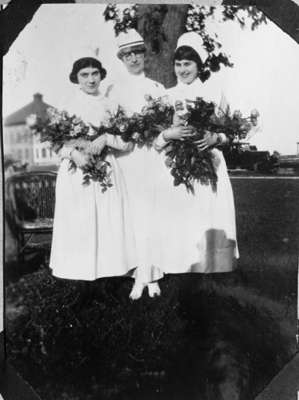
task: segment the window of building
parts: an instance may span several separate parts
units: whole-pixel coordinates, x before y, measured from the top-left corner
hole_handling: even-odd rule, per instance
[[[11,131],[13,132],[10,132],[10,143],[13,144],[15,143],[15,132]]]
[[[36,158],[39,159],[39,149],[36,149]]]
[[[22,132],[21,134],[18,130],[16,133],[16,143],[21,143],[22,139]]]
[[[30,152],[28,148],[26,148],[25,151],[25,159],[28,160],[29,160],[30,156]]]
[[[22,160],[22,158],[23,154],[22,149],[18,149],[17,152],[17,156],[18,160]]]
[[[42,158],[46,158],[47,157],[46,150],[45,148],[42,148]]]

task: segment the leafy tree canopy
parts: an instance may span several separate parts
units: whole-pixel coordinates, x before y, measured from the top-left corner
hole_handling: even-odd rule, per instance
[[[196,31],[202,38],[209,57],[201,74],[202,81],[208,79],[211,73],[219,70],[221,65],[231,67],[233,66],[229,59],[228,55],[221,51],[222,45],[218,40],[216,34],[211,34],[207,29],[207,22],[209,18],[216,18],[217,10],[216,6],[182,5],[171,6],[164,4],[145,6],[136,4],[121,10],[119,5],[110,5],[105,8],[104,15],[106,21],[113,21],[116,36],[121,32],[133,28],[139,31],[143,36],[149,48],[153,54],[158,55],[163,48],[162,43],[167,41],[167,32],[166,15],[171,7],[176,7],[184,21],[183,28],[177,35],[178,36],[185,31]],[[262,24],[267,22],[264,14],[254,6],[221,6],[220,20],[225,21],[232,20],[239,24],[242,29],[249,25],[253,31]],[[143,18],[143,25],[139,23]]]

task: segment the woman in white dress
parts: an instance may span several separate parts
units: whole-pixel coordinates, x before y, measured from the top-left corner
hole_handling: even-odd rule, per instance
[[[161,176],[156,188],[155,209],[155,219],[157,226],[157,233],[154,238],[156,251],[153,263],[163,269],[165,273],[215,273],[232,271],[238,254],[236,236],[234,199],[225,161],[222,152],[216,146],[227,141],[226,135],[207,132],[204,137],[197,145],[201,149],[211,148],[213,153],[215,166],[218,180],[216,193],[209,185],[204,185],[199,182],[194,183],[194,194],[187,192],[185,185],[174,186],[170,171],[165,164],[165,154],[163,149],[170,140],[183,140],[185,136],[193,135],[189,128],[181,124],[177,124],[162,132],[156,141],[155,147],[161,154]],[[212,88],[208,82],[202,83],[198,76],[207,55],[203,49],[200,36],[194,32],[189,32],[184,34],[179,38],[174,57],[174,67],[178,82],[176,86],[169,90],[169,96],[173,104],[177,101],[193,100],[197,97],[201,97],[207,101],[213,101],[218,105],[221,99],[221,90]]]
[[[151,246],[152,242],[151,238],[155,233],[155,225],[152,218],[153,210],[153,199],[155,184],[160,172],[159,163],[159,155],[154,148],[141,147],[135,146],[134,150],[119,157],[118,161],[124,174],[128,190],[128,195],[131,208],[136,239],[136,246],[138,261],[134,275],[135,282],[129,297],[134,300],[140,298],[145,287],[148,289],[149,297],[160,295],[160,289],[157,282],[163,275],[161,270],[151,262],[156,249]],[[111,89],[111,95],[126,111],[128,115],[136,112],[140,113],[146,104],[146,95],[155,98],[165,95],[165,90],[162,85],[146,77],[144,73],[145,51],[144,40],[137,31],[131,29],[126,32],[119,33],[118,39],[118,56],[124,64],[127,74]]]
[[[62,159],[57,178],[56,189],[56,200],[50,266],[55,277],[68,279],[90,281],[104,277],[131,275],[136,264],[135,253],[135,242],[124,179],[116,158],[111,151],[107,158],[112,168],[112,187],[103,193],[99,183],[91,181],[89,185],[83,185],[83,174],[80,168],[87,163],[88,152],[100,153],[106,145],[119,151],[129,151],[132,147],[118,138],[105,134],[94,141],[86,147],[86,151],[78,151],[74,146],[66,145],[62,148],[60,155]],[[105,78],[106,72],[97,57],[88,55],[75,61],[70,77],[71,82],[78,85],[71,102],[64,108],[72,115],[76,115],[94,126],[100,126],[107,116],[111,103],[99,90],[101,80]],[[69,171],[71,159],[77,166],[76,171]]]

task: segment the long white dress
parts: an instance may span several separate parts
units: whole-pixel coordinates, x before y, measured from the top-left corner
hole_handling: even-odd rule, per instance
[[[128,195],[133,217],[134,229],[136,236],[136,245],[138,261],[135,277],[137,279],[145,284],[159,279],[163,276],[162,271],[152,263],[156,249],[152,247],[152,237],[155,233],[156,227],[152,220],[155,183],[160,173],[159,163],[161,158],[154,148],[139,147],[135,146],[134,150],[129,153],[125,153],[118,158],[118,161],[124,174],[128,190]],[[123,107],[129,115],[135,112],[140,112],[146,103],[145,95],[150,95],[155,98],[165,95],[165,90],[162,85],[148,78],[143,74],[137,75],[132,75],[128,73],[125,79],[123,79],[114,86],[111,92],[111,97]]]
[[[94,280],[98,278],[124,275],[130,272],[136,265],[135,242],[125,183],[121,170],[114,155],[110,153],[107,157],[112,167],[112,180],[113,186],[103,193],[99,183],[91,182],[88,186],[82,185],[83,175],[81,169],[77,168],[76,172],[69,171],[69,159],[63,159],[58,172],[56,187],[56,200],[50,266],[55,277],[79,280]],[[98,127],[105,118],[109,102],[103,95],[94,96],[86,94],[82,91],[78,90],[71,102],[67,105],[66,110],[81,117],[85,121]],[[123,144],[123,150],[126,150],[127,144]],[[118,148],[122,149],[121,141]]]
[[[156,248],[154,264],[160,267],[166,273],[184,273],[189,272],[212,273],[233,271],[235,264],[235,260],[238,256],[236,233],[234,199],[225,161],[222,152],[217,149],[213,149],[218,180],[216,194],[211,188],[198,182],[194,184],[195,194],[189,193],[184,185],[174,186],[170,171],[165,164],[165,155],[163,150],[165,143],[160,135],[156,142],[156,147],[160,152],[160,161],[161,175],[156,187],[156,193],[154,203],[155,211],[153,215],[157,228],[153,246]],[[173,102],[177,100],[193,100],[197,97],[202,97],[207,101],[213,101],[219,104],[221,93],[219,89],[213,90],[208,83],[204,84],[197,78],[195,81],[188,85],[180,83],[167,92]]]

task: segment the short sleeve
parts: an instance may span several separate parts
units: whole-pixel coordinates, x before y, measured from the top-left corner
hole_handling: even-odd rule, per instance
[[[106,138],[107,140],[106,144],[110,147],[124,152],[131,151],[133,146],[134,145],[130,142],[124,142],[121,138],[121,137],[110,134],[106,134]]]

